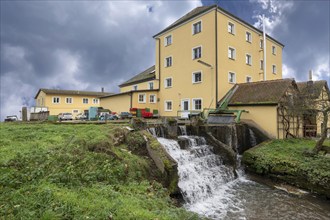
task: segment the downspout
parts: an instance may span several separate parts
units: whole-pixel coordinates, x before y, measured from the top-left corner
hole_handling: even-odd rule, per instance
[[[130,95],[130,108],[132,108],[133,98],[133,92],[131,90]]]
[[[159,83],[159,88],[158,88],[160,92],[161,80],[161,52],[160,54],[161,50],[161,43],[160,38],[156,38],[157,41],[158,39],[158,67]]]
[[[216,82],[215,89],[216,94],[215,98],[216,96],[215,108],[219,107],[218,106],[218,37],[217,39],[218,35],[217,20],[217,12],[218,6],[216,6],[215,15],[215,72],[216,70],[215,74]]]
[[[263,14],[263,51],[264,53],[263,52],[264,67],[263,65],[264,71],[264,75],[263,80],[265,81],[267,80],[266,69],[266,37],[265,22],[265,17]]]

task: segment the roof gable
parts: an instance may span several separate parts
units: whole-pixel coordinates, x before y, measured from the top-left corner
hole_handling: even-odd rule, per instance
[[[298,82],[297,84],[299,91],[303,94],[308,94],[313,96],[311,97],[317,98],[319,97],[323,88],[325,88],[329,94],[329,88],[326,80],[318,80],[320,81],[316,81]]]
[[[130,79],[123,83],[118,86],[121,87],[122,87],[139,83],[155,79],[155,65],[153,65],[153,66],[136,75]]]
[[[91,96],[100,97],[113,94],[113,93],[100,92],[90,91],[72,90],[68,90],[52,89],[47,89],[43,88],[39,89],[35,97],[36,100],[41,91],[45,93],[46,94],[63,95],[74,95],[87,96]]]
[[[228,105],[258,105],[275,104],[279,103],[289,89],[293,87],[296,89],[296,85],[294,79],[282,79],[278,80],[272,80],[248,83],[236,84],[232,90],[234,91],[229,101]]]

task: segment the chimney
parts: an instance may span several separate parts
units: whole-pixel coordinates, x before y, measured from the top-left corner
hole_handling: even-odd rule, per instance
[[[311,87],[313,84],[313,79],[312,78],[313,74],[313,70],[310,70],[309,73],[309,80],[307,82],[307,86]]]
[[[104,87],[102,87],[101,90],[102,93],[104,93]]]
[[[312,77],[313,75],[313,70],[309,70],[309,81],[313,81]]]

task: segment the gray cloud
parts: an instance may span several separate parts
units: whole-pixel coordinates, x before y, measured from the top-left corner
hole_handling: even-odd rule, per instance
[[[118,92],[118,85],[144,69],[154,64],[155,60],[155,43],[152,36],[193,8],[202,4],[198,1],[165,2],[161,1],[111,1],[89,2],[63,1],[49,1],[45,2],[33,1],[17,1],[9,2],[1,2],[1,121],[7,114],[16,114],[23,105],[34,105],[34,96],[39,88],[51,88],[93,90],[100,90],[101,87],[105,87],[106,91]]]

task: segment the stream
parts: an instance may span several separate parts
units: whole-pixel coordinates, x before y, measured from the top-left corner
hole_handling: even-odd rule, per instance
[[[181,138],[186,138],[189,143],[189,148],[181,149],[177,141],[160,137],[156,138],[164,146],[166,150],[178,164],[179,181],[178,185],[182,193],[185,202],[184,206],[186,209],[212,219],[265,219],[269,220],[276,219],[295,219],[299,220],[304,219],[317,219],[326,220],[330,219],[330,202],[310,195],[296,196],[269,186],[255,182],[246,174],[240,169],[236,178],[231,167],[224,165],[221,157],[213,153],[213,147],[206,144],[204,137],[182,135]],[[187,134],[183,130],[181,134]]]

